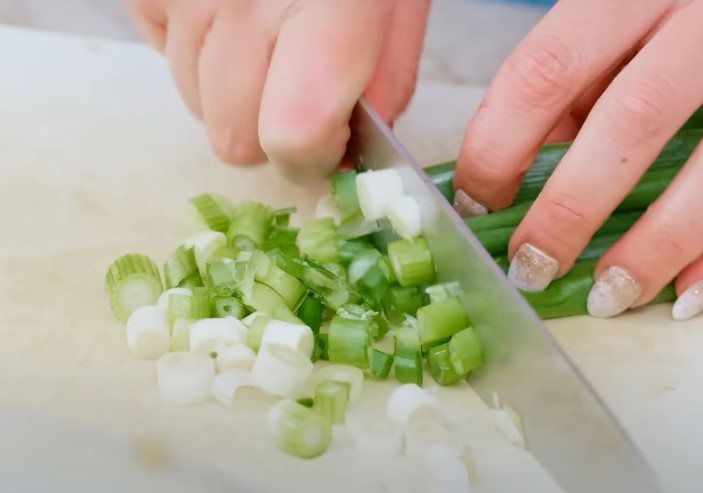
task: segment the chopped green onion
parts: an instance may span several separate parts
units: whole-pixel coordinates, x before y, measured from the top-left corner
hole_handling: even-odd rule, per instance
[[[225,233],[214,231],[207,231],[194,234],[185,240],[183,244],[185,248],[193,248],[195,260],[201,277],[207,283],[207,274],[206,265],[211,259],[214,253],[223,247],[227,247],[227,239]]]
[[[195,210],[196,216],[201,223],[211,230],[222,232],[226,232],[230,221],[229,215],[232,208],[231,202],[223,196],[215,194],[202,194],[190,199],[189,203]]]
[[[432,377],[438,384],[443,386],[450,385],[466,378],[468,372],[458,372],[452,363],[450,358],[449,343],[443,343],[429,349],[427,357],[428,367],[430,373]]]
[[[297,246],[297,237],[299,233],[299,228],[279,226],[274,226],[271,231],[268,237],[261,247],[261,249],[267,252],[271,252],[275,250],[279,250],[284,253],[290,255],[298,255],[299,253]]]
[[[378,261],[377,265],[384,273],[388,281],[392,284],[397,283],[397,279],[389,256],[384,254]]]
[[[329,361],[335,363],[349,364],[360,368],[364,368],[368,367],[368,348],[371,341],[371,337],[369,333],[369,321],[363,320],[353,320],[336,316],[330,321],[328,339],[328,353]]]
[[[354,239],[356,240],[342,241],[339,248],[340,261],[342,265],[349,266],[356,259],[370,251],[376,251],[373,245],[362,239]]]
[[[348,280],[352,285],[356,285],[359,280],[368,272],[368,270],[375,266],[381,257],[381,253],[373,249],[367,249],[358,254],[354,260],[350,264],[348,270]]]
[[[240,250],[247,251],[252,251],[256,248],[264,243],[271,229],[274,215],[273,211],[269,206],[256,202],[244,202],[236,207],[233,213],[227,232],[227,236],[229,243]]]
[[[296,207],[289,207],[287,208],[279,209],[273,211],[273,221],[275,226],[285,227],[289,226],[290,220],[290,216],[298,211]]]
[[[389,287],[389,282],[381,269],[374,264],[359,280],[356,285],[361,296],[375,304],[380,302],[383,298]]]
[[[441,420],[441,414],[439,404],[435,397],[426,390],[415,384],[404,384],[394,389],[387,401],[385,412],[387,418],[399,424],[405,429],[410,426],[413,422],[420,420]]]
[[[429,283],[435,278],[435,270],[434,261],[426,241],[421,236],[413,240],[399,240],[388,243],[388,252],[393,268],[395,274],[399,284],[404,287]]]
[[[209,256],[208,263],[212,262],[223,261],[233,261],[237,259],[240,253],[240,251],[234,247],[228,244],[224,244],[226,245],[221,246],[212,252],[213,253]]]
[[[267,423],[267,430],[277,448],[289,454],[306,459],[314,458],[325,452],[331,443],[332,437],[331,422],[321,414],[292,400],[284,399],[275,404],[269,411]]]
[[[349,383],[328,380],[320,383],[315,387],[314,405],[314,409],[321,413],[333,424],[344,424],[346,412],[349,401],[350,387]]]
[[[157,265],[147,256],[139,254],[127,254],[114,261],[109,267],[105,276],[105,288],[109,298],[112,311],[119,322],[125,323],[136,309],[145,306],[155,305],[163,291],[163,288]]]
[[[302,226],[296,240],[298,248],[301,253],[310,257],[321,263],[335,263],[339,262],[339,242],[336,225],[332,219],[327,218],[325,219],[316,219],[306,223]]]
[[[403,195],[403,186],[401,178],[397,171],[393,169],[385,169],[377,171],[370,170],[360,173],[356,177],[356,186],[359,203],[362,213],[367,221],[374,221],[382,219],[386,217],[388,203],[397,197]]]
[[[452,296],[436,303],[431,304],[418,309],[417,316],[421,343],[427,347],[447,341],[453,335],[469,326],[469,320],[463,305],[458,297]]]
[[[173,318],[171,333],[171,351],[190,351],[190,330],[192,326],[197,320],[192,318],[182,317]]]
[[[473,327],[469,327],[453,335],[448,344],[449,357],[454,368],[459,374],[467,374],[483,364],[483,359],[482,348],[477,333]]]
[[[166,310],[159,306],[142,306],[134,311],[130,316],[126,323],[126,332],[128,345],[132,353],[139,358],[148,359],[156,359],[169,351],[171,342],[170,330],[168,318]]]
[[[196,270],[189,276],[184,279],[179,283],[177,287],[193,289],[196,288],[205,287],[199,272]]]
[[[192,289],[188,288],[172,288],[163,292],[159,297],[157,303],[158,306],[167,311],[168,311],[169,299],[171,294],[179,294],[191,296],[193,295]]]
[[[231,317],[225,318],[210,318],[198,320],[190,327],[189,340],[189,347],[190,351],[205,354],[217,353],[220,348],[237,344],[244,344],[247,336],[247,331],[245,326],[238,320]]]
[[[235,268],[235,262],[228,260],[222,260],[218,261],[210,262],[206,265],[208,285],[213,287],[233,285],[237,283]]]
[[[403,195],[392,199],[388,204],[386,213],[393,229],[400,237],[408,240],[416,237],[422,234],[422,219],[419,205],[416,199],[410,196]]]
[[[380,379],[384,379],[388,377],[393,364],[394,359],[393,355],[381,351],[375,348],[369,348],[369,355],[370,371],[373,376]]]
[[[315,341],[315,346],[313,351],[312,360],[315,361],[321,360],[328,361],[328,333],[320,333],[316,334]]]
[[[269,320],[263,332],[260,344],[262,346],[269,344],[278,344],[286,346],[298,351],[309,358],[312,356],[314,345],[314,335],[312,331],[308,326],[300,324],[280,321],[281,320]]]
[[[290,398],[298,398],[303,396],[305,386],[313,370],[313,364],[308,357],[297,351],[286,346],[278,344],[267,344],[261,346],[251,371],[254,383],[270,394]]]
[[[464,294],[459,283],[455,282],[447,283],[429,286],[425,291],[429,298],[429,303],[436,303],[452,296],[462,297]]]
[[[187,248],[181,245],[174,251],[166,262],[163,269],[165,285],[167,289],[180,286],[183,281],[198,271],[198,266],[196,262],[193,247]]]
[[[311,295],[305,297],[298,310],[297,315],[304,323],[312,329],[314,333],[318,333],[321,325],[324,308],[323,304],[315,297]]]
[[[256,357],[256,352],[248,346],[243,344],[237,344],[220,348],[217,352],[216,363],[217,371],[222,372],[229,370],[233,370],[250,372]]]
[[[247,333],[247,345],[256,351],[259,351],[263,334],[269,322],[273,320],[273,319],[262,314],[257,314],[250,323],[248,332]]]
[[[160,394],[165,400],[180,404],[192,404],[204,402],[211,398],[211,389],[215,374],[215,368],[214,361],[209,356],[198,353],[186,352],[172,352],[161,356],[157,362],[157,381]]]
[[[351,170],[335,174],[331,179],[331,183],[332,195],[336,203],[340,216],[340,226],[344,228],[363,222],[364,218],[360,206],[357,194],[356,183],[357,171]]]
[[[269,287],[261,283],[255,282],[249,298],[244,300],[247,305],[254,311],[259,311],[268,315],[273,316],[274,313],[279,306],[284,306],[288,308],[284,299],[275,291]]]
[[[213,299],[214,308],[214,312],[217,317],[232,317],[240,319],[244,316],[244,308],[241,302],[235,297],[217,297]]]
[[[396,379],[402,383],[414,383],[422,387],[423,379],[423,375],[422,352],[421,348],[418,328],[411,324],[407,323],[397,329],[395,336],[394,359],[394,364]]]
[[[410,286],[406,287],[396,286],[392,286],[387,292],[384,298],[383,303],[384,313],[393,324],[401,324],[407,315],[415,317],[418,309],[425,305],[426,301],[421,289],[417,286]]]
[[[255,269],[255,280],[267,286],[276,292],[284,301],[291,310],[297,309],[302,299],[306,292],[306,288],[300,281],[277,266],[263,251],[256,250],[249,261],[249,267]]]
[[[362,370],[353,366],[341,364],[330,364],[316,370],[311,379],[311,384],[315,387],[326,381],[330,381],[346,383],[349,385],[349,399],[350,403],[357,402],[361,397],[363,387],[364,375]]]
[[[169,298],[169,306],[168,310],[169,314],[172,318],[179,317],[183,317],[195,319],[199,319],[208,318],[211,313],[211,302],[206,293],[201,290],[204,288],[195,288],[192,295],[175,294],[171,294]]]
[[[228,408],[233,408],[235,399],[241,390],[247,388],[254,388],[253,382],[251,376],[248,372],[240,370],[229,369],[223,371],[215,377],[212,386],[212,396],[221,404]]]
[[[314,402],[313,398],[308,397],[304,397],[296,400],[296,402],[308,408],[312,408],[314,404]]]

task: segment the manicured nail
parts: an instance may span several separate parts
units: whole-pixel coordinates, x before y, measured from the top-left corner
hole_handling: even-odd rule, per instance
[[[674,320],[680,321],[690,319],[703,312],[703,280],[687,288],[678,298],[674,304],[672,310],[672,316]]]
[[[508,273],[508,280],[517,288],[526,292],[536,292],[543,291],[549,285],[556,275],[559,269],[559,263],[554,259],[537,248],[527,243],[525,243],[519,248],[511,262]]]
[[[642,286],[623,268],[616,266],[612,266],[600,275],[592,288],[587,299],[587,309],[590,315],[599,318],[608,318],[619,314],[631,307],[634,302],[638,299],[642,292]]]
[[[462,217],[473,217],[486,215],[489,212],[487,208],[470,197],[467,193],[462,190],[458,190],[455,194],[454,203],[453,205],[458,214]]]

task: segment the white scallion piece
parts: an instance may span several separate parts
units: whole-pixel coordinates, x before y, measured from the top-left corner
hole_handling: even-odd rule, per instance
[[[267,315],[262,312],[256,311],[243,318],[241,321],[245,326],[250,328],[253,322],[257,317],[261,316],[268,317]]]
[[[397,422],[391,421],[384,418],[379,418],[374,420],[370,420],[364,423],[364,426],[356,427],[352,433],[352,437],[357,454],[373,462],[380,460],[389,460],[398,456],[403,451],[403,429]]]
[[[186,317],[175,317],[172,322],[171,337],[171,351],[190,351],[190,330],[192,326],[198,320]]]
[[[304,406],[293,400],[283,399],[270,408],[267,418],[267,431],[276,447],[285,452],[306,459],[314,458],[322,454],[329,446],[332,440],[331,424],[327,418],[310,408]]]
[[[219,248],[227,245],[227,240],[226,236],[223,232],[215,231],[202,231],[194,234],[185,239],[183,244],[186,249],[193,247],[195,259],[201,276],[204,280],[207,276],[206,263],[215,251]]]
[[[348,268],[348,280],[351,285],[355,286],[358,281],[363,277],[370,268],[376,265],[381,257],[381,253],[375,250],[371,250],[367,253],[363,253],[354,259],[350,264]]]
[[[251,371],[256,358],[256,352],[251,348],[243,343],[229,346],[222,347],[217,350],[217,356],[215,360],[218,371],[223,372],[229,370]]]
[[[211,388],[212,396],[221,404],[228,408],[232,408],[237,397],[237,393],[247,388],[251,388],[255,387],[250,373],[245,371],[237,370],[225,370],[217,375],[213,380]]]
[[[412,239],[422,234],[422,223],[421,212],[417,200],[409,196],[404,195],[395,198],[388,203],[387,211],[387,215],[393,229],[399,236],[405,239]]]
[[[472,490],[470,473],[468,468],[459,451],[453,447],[441,444],[432,444],[427,449],[425,455],[425,464],[427,468],[428,475],[427,476],[428,486],[433,492],[442,493],[470,493]]]
[[[310,358],[314,348],[314,335],[311,328],[305,325],[275,320],[271,319],[267,324],[262,336],[260,346],[271,344],[278,344],[287,346],[297,351]]]
[[[356,178],[357,193],[361,210],[364,216],[367,221],[374,221],[386,218],[387,204],[397,197],[403,195],[403,187],[401,178],[397,171],[392,169],[383,169],[385,170],[374,171],[370,170],[358,174]]]
[[[231,317],[226,317],[222,318],[211,318],[199,320],[190,327],[190,334],[189,338],[190,350],[196,352],[208,355],[214,352],[219,354],[220,348],[237,344],[245,344],[247,337],[247,328],[238,319]]]
[[[339,382],[348,383],[350,387],[349,402],[352,403],[357,401],[361,396],[363,385],[364,375],[362,370],[354,366],[341,364],[331,364],[326,366],[318,367],[313,375],[311,379],[311,384],[313,388],[325,381],[331,380]]]
[[[495,408],[490,410],[493,417],[494,426],[509,440],[515,445],[521,448],[526,448],[526,441],[524,435],[524,431],[521,418],[517,412],[511,407],[502,405],[498,395],[494,392],[492,396]]]
[[[168,401],[181,404],[194,404],[210,400],[212,384],[215,376],[215,366],[212,358],[203,354],[188,352],[173,352],[164,355],[157,360],[157,380],[160,393],[163,398]]]
[[[298,351],[286,346],[278,344],[269,344],[260,348],[251,371],[254,383],[267,392],[283,397],[296,398],[302,396],[313,369],[313,364],[310,359]]]
[[[319,198],[317,202],[314,217],[316,219],[332,218],[337,226],[340,222],[340,212],[338,208],[334,197],[328,193]]]
[[[417,420],[433,420],[440,421],[441,417],[439,405],[438,401],[428,392],[416,384],[411,383],[401,385],[395,389],[389,398],[386,404],[386,417],[398,423],[404,428],[408,427],[411,422]]]
[[[436,444],[448,444],[450,440],[449,434],[443,425],[439,422],[435,420],[425,419],[417,419],[410,422],[404,432],[405,446],[406,454],[410,456],[422,456],[431,445]]]
[[[168,352],[171,344],[170,330],[167,311],[158,306],[145,306],[139,308],[132,313],[126,324],[126,332],[128,345],[132,353],[139,358],[148,359],[156,359]]]
[[[157,305],[168,312],[170,295],[175,294],[186,296],[191,296],[194,294],[190,288],[182,288],[172,288],[165,291],[161,294],[157,301]]]

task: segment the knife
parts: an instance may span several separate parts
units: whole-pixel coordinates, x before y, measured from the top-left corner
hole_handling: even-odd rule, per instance
[[[351,135],[345,160],[356,168],[372,170],[394,168],[401,176],[405,192],[419,202],[422,211],[423,233],[435,260],[438,282],[458,282],[462,288],[464,305],[483,345],[485,365],[470,376],[469,382],[474,390],[489,407],[495,395],[521,417],[528,450],[557,483],[567,492],[655,493],[661,490],[654,473],[620,424],[522,296],[508,282],[503,272],[385,123],[363,98],[356,106],[350,123]]]

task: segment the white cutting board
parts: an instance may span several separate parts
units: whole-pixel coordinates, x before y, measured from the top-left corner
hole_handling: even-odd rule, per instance
[[[130,251],[144,252],[161,262],[182,237],[181,219],[187,198],[203,191],[220,192],[238,198],[254,198],[279,206],[296,204],[303,215],[310,213],[320,190],[300,189],[284,182],[270,168],[237,169],[218,164],[198,123],[189,117],[176,94],[162,59],[145,47],[6,28],[0,31],[0,272],[0,410],[32,414],[124,438],[166,444],[191,455],[227,479],[236,478],[244,491],[290,489],[356,491],[364,486],[372,491],[423,491],[422,483],[412,480],[422,469],[402,460],[387,470],[396,474],[385,486],[341,445],[319,461],[301,463],[277,453],[265,441],[261,430],[264,407],[232,412],[212,403],[188,409],[163,404],[156,395],[154,364],[133,359],[126,349],[123,328],[110,317],[102,290],[104,270],[115,257]],[[629,430],[672,491],[698,491],[703,475],[697,460],[703,450],[702,402],[703,374],[703,322],[671,323],[667,307],[658,307],[605,322],[584,317],[548,323],[560,341]],[[451,418],[470,441],[478,468],[477,492],[555,491],[528,455],[506,443],[485,424],[485,408],[467,386],[443,390],[429,385],[446,403]],[[23,492],[42,478],[32,468],[39,464],[47,483],[56,480],[43,468],[89,466],[96,476],[110,475],[109,485],[129,475],[110,468],[120,457],[86,452],[80,433],[40,428],[30,421],[0,437],[0,481]],[[421,82],[415,101],[395,131],[424,165],[450,159],[456,154],[466,119],[476,106],[483,90]],[[380,413],[390,385],[368,385],[359,416],[372,417]],[[49,443],[52,438],[82,451],[56,453]]]

